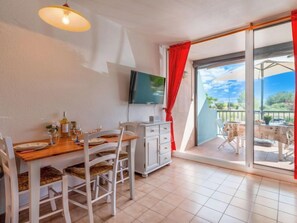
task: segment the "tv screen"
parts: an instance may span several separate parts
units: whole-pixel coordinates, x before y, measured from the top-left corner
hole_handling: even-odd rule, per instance
[[[131,74],[130,80],[129,99],[129,103],[132,104],[163,104],[165,87],[165,78],[163,77],[153,75],[141,72],[133,71],[132,69]]]

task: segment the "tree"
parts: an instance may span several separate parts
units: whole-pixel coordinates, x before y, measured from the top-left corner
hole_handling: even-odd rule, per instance
[[[275,94],[268,97],[265,104],[266,104],[265,109],[270,110],[293,110],[294,100],[294,96],[293,92],[279,92]]]
[[[215,104],[217,109],[222,110],[225,108],[226,108],[226,104],[221,102],[219,102]]]
[[[237,99],[237,100],[239,107],[242,107],[240,108],[245,109],[245,91],[242,91]]]
[[[206,98],[208,102],[209,106],[209,108],[216,108],[216,104],[214,103],[216,103],[218,99],[210,96],[206,93]]]

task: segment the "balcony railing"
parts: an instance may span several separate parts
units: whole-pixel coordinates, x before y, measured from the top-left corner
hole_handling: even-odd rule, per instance
[[[223,122],[228,121],[245,121],[245,110],[217,110],[217,117],[221,119],[222,119]],[[280,121],[293,122],[294,120],[294,111],[263,111],[263,116],[268,115],[272,116],[272,120],[275,121]],[[261,118],[261,112],[259,109],[258,111],[254,111],[254,119],[256,120],[260,120]]]

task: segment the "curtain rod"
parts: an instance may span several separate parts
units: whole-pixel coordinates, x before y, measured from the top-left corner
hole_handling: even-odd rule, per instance
[[[279,23],[286,22],[291,20],[291,16],[287,16],[264,22],[256,24],[251,23],[250,25],[235,29],[225,32],[213,35],[207,37],[192,41],[191,44],[192,45],[198,44],[204,42],[219,38],[234,34],[240,32],[248,30],[254,30],[277,24]]]

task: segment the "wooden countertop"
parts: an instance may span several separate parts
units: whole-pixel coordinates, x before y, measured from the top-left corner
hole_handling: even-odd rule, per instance
[[[59,142],[56,144],[52,146],[47,146],[49,147],[40,150],[29,152],[16,152],[15,155],[25,161],[30,161],[44,158],[63,154],[77,151],[82,150],[83,150],[83,145],[77,144],[74,143],[71,139],[67,138],[60,138]],[[123,137],[123,142],[135,139],[139,137],[126,134],[124,134]],[[109,138],[105,138],[107,142],[117,142],[117,137],[111,137]],[[39,140],[39,142],[47,142],[50,140]],[[20,144],[22,143],[17,143]]]

